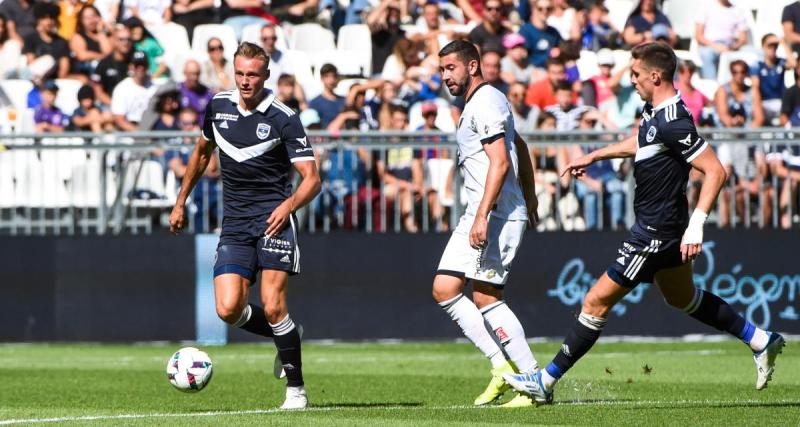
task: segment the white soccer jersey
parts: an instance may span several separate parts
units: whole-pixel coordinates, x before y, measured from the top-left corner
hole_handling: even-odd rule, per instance
[[[518,159],[514,144],[515,132],[513,114],[506,98],[502,93],[487,83],[482,83],[466,101],[456,132],[459,155],[459,165],[463,175],[467,201],[467,214],[475,216],[484,192],[489,166],[489,159],[482,145],[494,140],[503,134],[503,140],[510,159],[511,167],[508,172],[491,215],[500,218],[512,220],[527,220],[527,211],[524,198],[518,182]]]

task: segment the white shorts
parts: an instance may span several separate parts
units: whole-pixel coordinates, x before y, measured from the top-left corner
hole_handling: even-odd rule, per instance
[[[500,288],[505,285],[511,265],[520,244],[528,221],[502,219],[490,216],[488,223],[487,244],[484,248],[478,249],[472,248],[469,243],[469,233],[474,221],[473,215],[462,216],[445,249],[437,270],[437,274],[447,274],[485,282]]]

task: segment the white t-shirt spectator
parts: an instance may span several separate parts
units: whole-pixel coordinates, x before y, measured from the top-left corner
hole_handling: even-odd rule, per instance
[[[704,25],[704,36],[709,40],[716,43],[721,43],[731,47],[738,38],[739,32],[748,30],[745,12],[736,6],[725,7],[717,0],[707,0],[696,17],[696,23]]]
[[[128,122],[137,123],[141,121],[143,113],[147,110],[148,104],[157,87],[150,82],[145,86],[138,85],[130,76],[121,81],[115,88],[112,94],[111,109],[112,114],[117,115],[124,115]]]
[[[563,16],[558,17],[554,15],[550,15],[546,21],[548,25],[554,27],[559,33],[563,40],[567,40],[571,39],[571,32],[576,13],[575,8],[567,8],[562,15]]]

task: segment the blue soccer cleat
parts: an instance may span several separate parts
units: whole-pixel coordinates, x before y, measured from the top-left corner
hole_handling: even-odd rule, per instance
[[[549,404],[553,402],[553,390],[548,391],[544,386],[541,376],[541,370],[538,370],[533,373],[509,374],[504,374],[503,377],[508,384],[518,391],[531,397],[538,404]]]
[[[771,379],[775,366],[775,361],[785,345],[785,339],[778,333],[772,332],[765,348],[759,352],[754,352],[753,355],[757,371],[756,389],[761,390],[767,387],[768,383]]]

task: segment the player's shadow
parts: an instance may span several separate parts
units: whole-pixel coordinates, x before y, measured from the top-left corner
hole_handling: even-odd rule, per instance
[[[424,404],[421,402],[344,402],[340,403],[313,404],[314,407],[331,408],[375,408],[379,409],[383,408],[412,407],[418,407]]]

